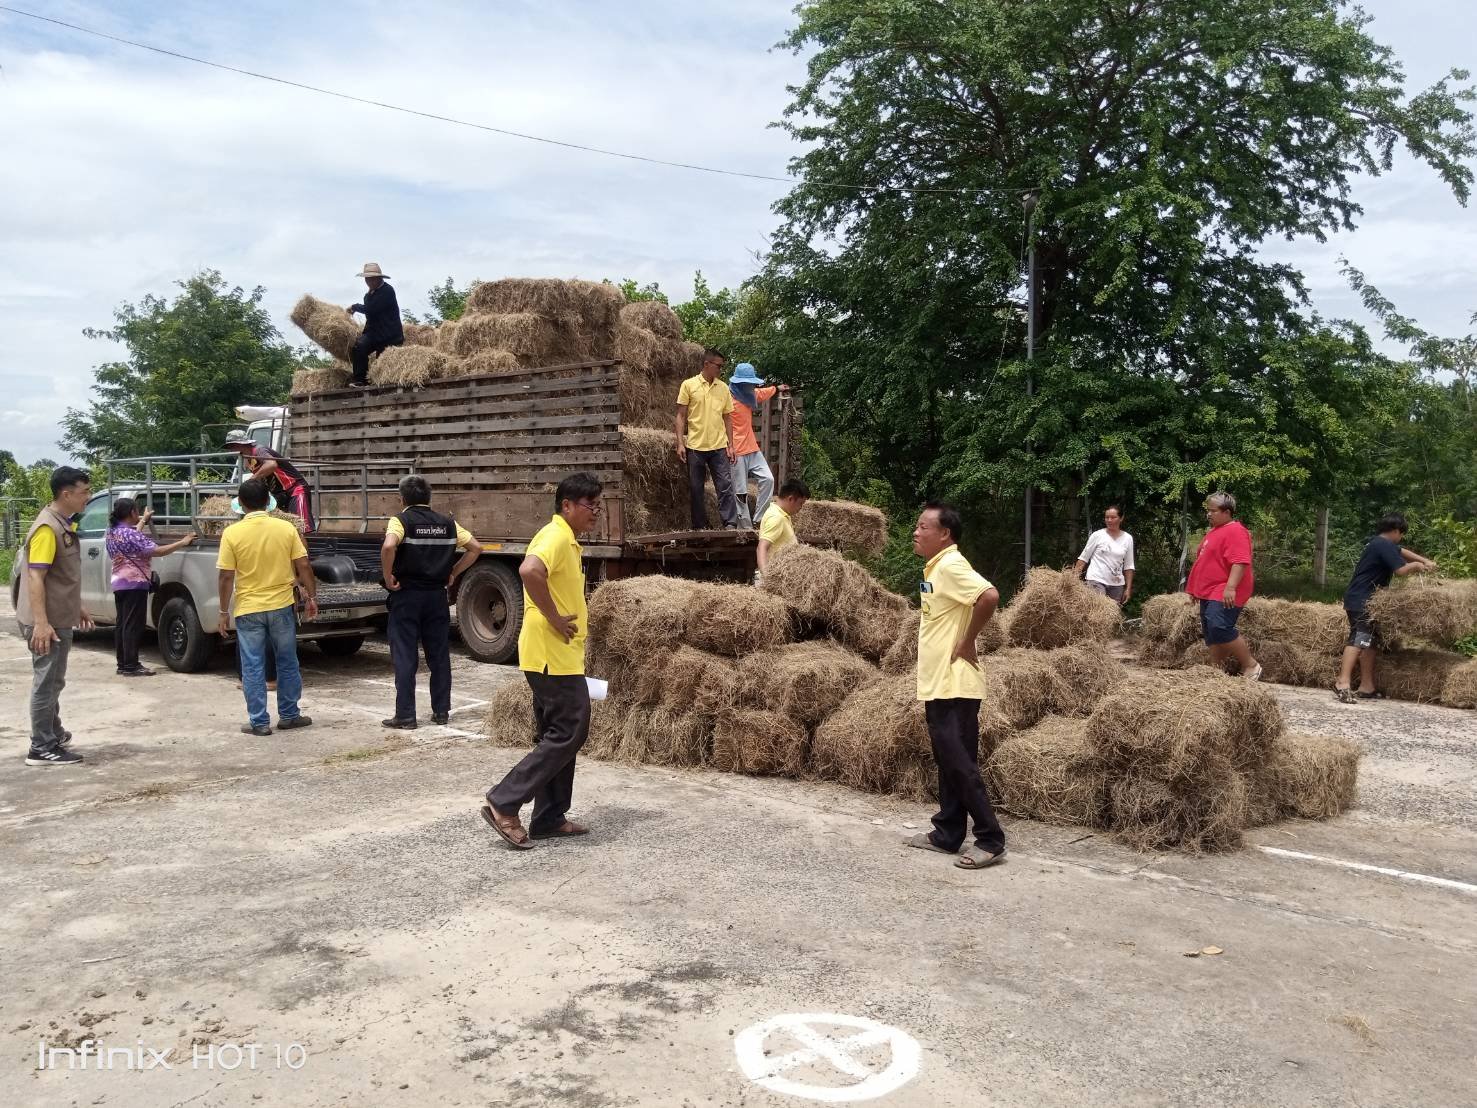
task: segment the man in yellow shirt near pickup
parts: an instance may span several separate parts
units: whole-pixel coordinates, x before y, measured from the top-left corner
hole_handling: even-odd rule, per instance
[[[250,719],[241,732],[262,737],[272,735],[267,699],[265,661],[268,650],[273,653],[277,674],[278,730],[311,726],[311,718],[301,714],[299,706],[302,684],[296,649],[296,622],[293,588],[294,579],[304,591],[307,618],[317,618],[316,582],[301,535],[292,523],[269,515],[270,496],[266,483],[253,477],[239,485],[238,500],[246,515],[223,532],[218,558],[219,632],[226,634],[234,617],[242,674],[242,686]]]
[[[590,693],[583,669],[587,622],[582,550],[577,537],[594,529],[601,513],[602,483],[589,473],[576,473],[561,480],[555,495],[556,514],[530,541],[519,571],[524,587],[524,617],[519,639],[519,662],[534,697],[535,745],[487,795],[480,815],[513,849],[530,849],[534,839],[585,835],[590,829],[566,818],[572,799],[576,757],[588,737],[591,713]],[[528,829],[522,826],[518,812],[530,800],[535,805]]]
[[[683,381],[679,391],[675,424],[677,457],[687,465],[689,483],[691,514],[694,530],[707,530],[708,524],[704,496],[706,474],[711,473],[724,530],[737,530],[738,513],[731,468],[736,458],[733,417],[734,401],[728,385],[718,377],[727,359],[722,352],[709,348],[705,350],[700,373]]]
[[[810,496],[810,490],[804,482],[797,478],[790,478],[781,485],[778,498],[772,502],[761,519],[757,552],[757,566],[756,585],[761,583],[769,561],[778,551],[797,542],[792,520],[803,508]]]
[[[930,501],[921,513],[914,532],[914,552],[927,560],[920,589],[921,612],[917,672],[917,697],[923,703],[939,780],[940,811],[933,818],[934,831],[905,838],[906,846],[959,855],[957,867],[977,870],[995,864],[1006,856],[1005,839],[978,768],[979,710],[984,694],[984,681],[976,651],[976,638],[998,607],[999,592],[971,567],[957,545],[963,527],[959,512],[947,505]],[[973,820],[975,841],[965,846],[967,819]]]

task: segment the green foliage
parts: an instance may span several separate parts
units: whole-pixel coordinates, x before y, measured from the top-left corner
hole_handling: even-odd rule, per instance
[[[475,280],[465,287],[458,287],[449,275],[443,283],[428,290],[427,296],[432,308],[424,317],[419,317],[413,313],[402,309],[402,316],[405,322],[415,324],[436,325],[442,322],[456,320],[464,313],[467,299],[471,292],[480,282]]]
[[[613,282],[606,278],[605,284],[616,284],[628,302],[657,301],[663,303],[668,303],[668,297],[654,281],[641,286],[633,279],[626,279],[619,282]]]
[[[228,288],[219,272],[207,270],[177,284],[182,292],[171,302],[148,294],[138,305],[124,304],[115,313],[115,327],[86,330],[86,335],[124,344],[128,360],[107,363],[96,368],[91,402],[87,409],[67,409],[61,446],[92,463],[107,457],[194,452],[206,426],[232,421],[235,406],[246,403],[264,404],[285,403],[295,363],[292,350],[282,339],[261,303],[265,291],[259,287],[248,294],[238,287]]]

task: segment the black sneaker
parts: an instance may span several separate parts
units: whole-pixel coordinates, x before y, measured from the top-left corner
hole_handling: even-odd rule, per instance
[[[432,719],[434,724],[442,726],[445,726],[449,724],[449,713],[442,714],[433,714]]]
[[[33,747],[29,750],[25,760],[26,766],[61,766],[81,764],[84,760],[82,756],[64,749],[59,745],[46,750],[37,750]]]
[[[279,719],[277,726],[278,730],[284,730],[300,728],[311,726],[313,722],[310,716],[302,715],[285,719]]]
[[[259,737],[267,737],[273,734],[272,728],[266,725],[260,726],[255,726],[249,723],[241,727],[241,733],[252,735]]]
[[[62,730],[58,743],[63,748],[72,742],[73,736],[71,732],[66,730]]]
[[[141,666],[131,669],[119,669],[117,672],[119,676],[130,677],[151,677],[157,674],[155,670]]]
[[[386,719],[382,720],[382,726],[393,729],[412,730],[418,728],[418,721],[414,718],[403,719],[396,717]]]

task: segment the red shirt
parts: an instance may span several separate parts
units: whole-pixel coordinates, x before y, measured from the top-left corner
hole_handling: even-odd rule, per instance
[[[1238,521],[1233,520],[1210,530],[1202,541],[1187,582],[1187,592],[1194,598],[1221,601],[1233,565],[1245,565],[1245,571],[1236,591],[1234,607],[1242,608],[1253,593],[1252,550],[1252,539],[1248,530]]]

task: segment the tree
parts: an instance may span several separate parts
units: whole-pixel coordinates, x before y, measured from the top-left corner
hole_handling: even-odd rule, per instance
[[[177,284],[182,292],[171,302],[149,294],[137,305],[125,304],[116,310],[114,328],[85,330],[86,335],[124,344],[128,360],[105,363],[95,370],[92,402],[86,410],[69,408],[64,418],[63,448],[93,463],[108,457],[195,452],[203,435],[217,436],[214,426],[234,420],[234,407],[247,403],[264,404],[285,403],[295,365],[292,349],[284,342],[261,303],[265,291],[260,286],[248,294],[239,287],[228,288],[218,271],[207,270]]]
[[[467,299],[471,292],[480,282],[475,280],[464,288],[456,286],[452,277],[448,276],[442,284],[429,290],[427,295],[433,309],[423,317],[418,317],[413,313],[402,309],[402,315],[405,322],[413,324],[437,325],[442,322],[460,319],[465,310]]]
[[[1186,494],[1218,485],[1262,493],[1325,477],[1351,456],[1351,408],[1402,387],[1399,375],[1356,330],[1309,314],[1301,275],[1258,254],[1269,237],[1323,236],[1354,226],[1361,213],[1347,191],[1354,175],[1389,171],[1397,145],[1435,168],[1463,204],[1472,181],[1471,91],[1461,70],[1409,97],[1398,61],[1366,32],[1367,17],[1335,0],[1230,0],[1210,7],[1187,0],[1060,0],[1025,5],[1009,0],[815,0],[802,4],[787,46],[815,51],[782,125],[809,148],[793,164],[802,181],[783,201],[766,281],[783,314],[766,356],[808,387],[807,415],[818,429],[864,437],[900,494],[966,495],[975,505],[1013,503],[1028,484],[1073,504],[1086,492],[1177,509]],[[1037,362],[1025,366],[1022,264],[1029,233],[1040,268]],[[1029,226],[1022,198],[1039,195]]]

